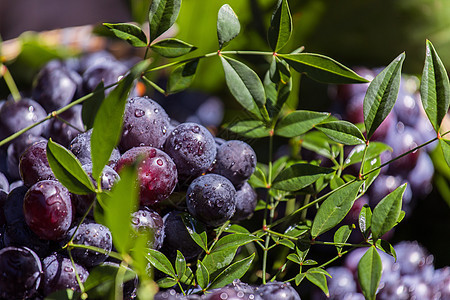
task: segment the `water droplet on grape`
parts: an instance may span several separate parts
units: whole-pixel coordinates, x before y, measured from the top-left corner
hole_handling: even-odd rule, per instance
[[[135,112],[135,116],[139,118],[140,117],[144,116],[145,114],[145,112],[144,111],[140,109],[136,109]]]

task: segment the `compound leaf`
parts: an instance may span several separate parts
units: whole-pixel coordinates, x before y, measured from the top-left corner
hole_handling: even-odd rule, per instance
[[[239,34],[240,30],[240,24],[237,16],[233,10],[228,4],[224,4],[219,10],[218,14],[217,25],[217,33],[219,45],[219,49],[221,49],[229,43],[233,39]]]
[[[268,41],[270,46],[274,52],[278,52],[289,41],[292,31],[292,19],[287,0],[280,0],[277,5],[277,7],[274,12],[271,19],[271,23],[268,32]]]

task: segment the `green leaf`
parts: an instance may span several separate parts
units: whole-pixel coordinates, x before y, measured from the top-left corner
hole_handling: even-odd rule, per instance
[[[217,251],[205,256],[202,262],[208,270],[210,274],[214,274],[216,271],[228,266],[233,260],[236,254],[238,247],[234,247],[236,248],[229,249],[222,251]]]
[[[83,102],[82,107],[82,117],[83,123],[87,129],[93,128],[94,121],[99,108],[101,104],[105,98],[104,87],[103,80],[95,89],[92,94],[88,99]]]
[[[103,23],[103,25],[107,27],[114,35],[121,39],[126,41],[130,44],[135,47],[147,47],[147,38],[145,34],[141,28],[133,24],[127,23]]]
[[[232,224],[228,226],[227,227],[224,231],[225,232],[231,233],[235,233],[250,234],[250,233],[246,228],[236,224]]]
[[[107,263],[94,267],[89,273],[88,277],[84,283],[84,289],[88,294],[90,298],[99,298],[104,297],[107,295],[111,295],[111,291],[113,291],[116,280],[116,277],[119,270],[119,264],[105,264]],[[130,269],[126,269],[124,276],[124,282],[136,279],[136,273]]]
[[[363,235],[365,239],[368,239],[370,230],[371,229],[372,215],[372,211],[369,205],[367,204],[362,207],[362,208],[359,215],[358,222],[360,230]]]
[[[268,30],[268,41],[270,46],[274,52],[278,52],[289,41],[292,31],[292,19],[287,0],[280,0],[272,16],[270,26]]]
[[[450,168],[450,142],[449,140],[441,139],[439,140],[439,144],[441,148],[443,155],[445,161]]]
[[[132,214],[136,209],[138,205],[138,187],[136,186],[137,176],[136,168],[130,167],[125,167],[119,172],[120,180],[113,186],[108,198],[103,203],[105,225],[110,229],[113,239],[114,245],[120,254],[126,253],[131,245],[130,245],[132,229],[131,224]]]
[[[266,127],[266,126],[262,121],[258,120],[241,120],[229,125],[226,129],[239,134],[245,137],[252,138],[257,138],[268,137],[271,133],[271,129]]]
[[[370,160],[377,157],[381,154],[386,151],[391,151],[392,153],[392,148],[389,146],[383,143],[379,142],[370,142],[368,147],[367,150],[365,158],[366,160]],[[366,146],[364,145],[356,145],[351,151],[348,155],[344,162],[344,167],[357,163],[359,163],[362,161],[364,150]]]
[[[365,140],[364,136],[360,130],[353,124],[349,122],[345,121],[331,121],[333,122],[322,123],[315,126],[315,128],[321,131],[327,135],[332,140],[345,145],[351,145],[364,144]]]
[[[234,234],[230,234],[226,235],[220,239],[219,240],[214,246],[211,252],[224,251],[242,246],[258,239],[256,236],[250,234],[246,234],[236,233]]]
[[[338,62],[328,57],[319,54],[309,53],[299,53],[295,54],[278,54],[278,56],[286,60],[290,66],[300,73],[304,73],[312,79],[320,82],[340,84],[348,83],[366,83],[368,81],[350,69]]]
[[[207,244],[207,235],[205,229],[205,227],[196,219],[189,214],[187,213],[181,213],[180,216],[187,230],[191,237],[204,251],[208,251]]]
[[[326,113],[317,112],[302,110],[298,110],[290,113],[281,119],[277,124],[275,128],[275,134],[280,136],[289,138],[301,135],[312,129],[316,125],[326,119],[330,114]]]
[[[288,239],[283,239],[278,241],[278,244],[282,245],[291,249],[294,249],[295,247],[295,243]]]
[[[380,157],[376,157],[365,161],[363,167],[363,173],[366,173],[372,170],[381,166],[381,161]],[[380,173],[382,169],[377,169],[379,170],[374,171],[369,174],[365,176],[364,184],[362,193],[365,193],[373,182],[374,182]]]
[[[338,177],[336,175],[331,179],[330,184],[330,189],[333,190],[345,184],[345,182],[342,178]]]
[[[222,287],[233,282],[234,279],[239,279],[246,273],[250,266],[255,256],[255,252],[248,257],[238,261],[234,263],[228,267],[217,276],[213,281],[209,287],[209,289],[221,288]]]
[[[420,88],[421,100],[425,111],[436,132],[439,132],[442,121],[449,108],[450,102],[450,85],[448,75],[444,65],[431,42],[427,39],[426,44],[426,53]]]
[[[368,139],[370,139],[375,131],[387,116],[392,109],[396,101],[400,85],[402,65],[406,55],[403,53],[396,58],[382,71],[373,79],[368,88],[364,100],[363,110],[364,116],[364,122]]]
[[[306,187],[314,182],[320,178],[334,171],[331,169],[325,168],[305,163],[298,163],[300,164],[295,164],[288,168],[282,171],[274,180],[272,186],[273,188],[285,191],[296,191]]]
[[[382,270],[382,264],[381,259],[375,247],[371,246],[362,257],[358,265],[358,279],[363,293],[366,299],[371,300],[375,300],[376,296],[377,289],[380,282]]]
[[[198,261],[197,264],[196,276],[198,285],[199,285],[202,290],[205,290],[209,283],[209,275],[208,271],[201,261]]]
[[[73,153],[62,146],[54,142],[49,138],[46,149],[47,157],[50,166],[56,178],[71,192],[75,194],[89,194],[95,192],[95,187],[90,178],[82,168],[81,164],[73,154]]]
[[[147,260],[149,261],[151,265],[160,271],[174,278],[176,278],[175,270],[174,269],[168,258],[162,253],[156,250],[152,249],[148,249],[148,252],[146,256]]]
[[[334,243],[346,243],[351,234],[353,229],[352,225],[343,225],[335,232],[334,237]],[[338,246],[336,247],[339,254],[340,254],[343,248],[342,246]]]
[[[324,292],[327,297],[329,297],[329,293],[327,283],[326,277],[324,274],[320,273],[311,272],[307,272],[306,274],[306,278],[312,283],[318,287]]]
[[[332,156],[330,142],[331,140],[323,133],[319,131],[310,131],[305,134],[302,138],[301,142],[301,146],[306,149],[314,152],[318,154],[327,158],[331,158]]]
[[[46,300],[65,300],[80,299],[81,297],[81,293],[80,293],[68,288],[66,289],[59,290],[50,294],[45,297]]]
[[[177,251],[177,256],[175,262],[175,268],[179,279],[181,279],[185,273],[186,269],[186,261],[182,253],[178,250]]]
[[[182,64],[175,68],[171,73],[168,80],[167,88],[167,92],[170,94],[179,92],[186,89],[191,85],[194,80],[199,60],[198,58],[191,61]]]
[[[144,230],[138,233],[133,239],[133,246],[130,250],[133,261],[133,269],[138,275],[141,282],[145,281],[150,280],[150,275],[148,271],[148,262],[145,256],[147,252],[148,248],[148,241],[153,238],[153,234],[148,230]]]
[[[301,282],[306,276],[306,273],[299,273],[301,274],[297,274],[295,278],[295,284],[298,286]]]
[[[217,25],[217,33],[219,45],[219,49],[222,49],[224,47],[233,39],[239,34],[240,30],[240,24],[237,16],[233,10],[228,4],[224,4],[219,10],[218,14]]]
[[[329,230],[341,222],[350,210],[363,183],[362,181],[356,181],[338,190],[329,196],[320,206],[314,219],[311,231],[311,235],[314,239],[321,234]]]
[[[186,269],[184,275],[181,277],[180,282],[181,282],[188,285],[194,285],[195,279],[194,280],[194,275],[190,267],[186,267]]]
[[[297,264],[302,264],[303,261],[302,260],[297,254],[292,253],[287,256],[287,259]]]
[[[402,203],[402,196],[406,189],[406,183],[396,189],[381,200],[374,209],[372,217],[371,228],[373,239],[376,240],[393,227],[396,223],[400,215]]]
[[[198,48],[178,39],[174,38],[168,38],[163,40],[162,40],[152,44],[150,47],[151,49],[162,56],[169,58],[173,58],[185,55],[197,49]]]
[[[226,83],[231,93],[242,106],[249,112],[259,119],[268,119],[268,114],[264,107],[266,100],[264,88],[262,83],[257,74],[253,70],[243,63],[237,60],[222,55],[220,56],[225,74]]]
[[[181,5],[182,0],[153,0],[150,7],[149,16],[150,40],[152,41],[170,28],[175,22],[178,16]]]
[[[165,288],[170,288],[176,285],[177,284],[177,280],[173,278],[169,277],[165,277],[158,280],[157,283],[159,287],[164,289]]]
[[[379,238],[376,242],[376,247],[386,253],[394,257],[395,260],[397,260],[397,256],[394,248],[390,243],[384,240],[380,239]]]
[[[150,61],[142,61],[133,67],[130,71],[129,75],[122,79],[116,88],[112,90],[101,104],[94,122],[93,130],[91,138],[92,171],[92,175],[95,180],[98,179],[104,167],[108,162],[112,152],[120,140],[122,129],[123,119],[123,115],[127,98],[134,81],[142,72],[148,68]]]

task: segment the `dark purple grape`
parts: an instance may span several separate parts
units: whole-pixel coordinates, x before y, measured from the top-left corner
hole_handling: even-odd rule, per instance
[[[381,174],[376,179],[373,183],[371,189],[369,190],[370,194],[369,201],[371,207],[375,207],[382,199],[401,185],[406,181],[400,176],[385,175]],[[412,209],[414,204],[413,200],[413,194],[410,185],[408,184],[405,191],[403,195],[402,202],[403,202],[402,209],[408,214]]]
[[[327,277],[328,287],[331,299],[341,299],[347,294],[355,293],[357,290],[357,286],[352,273],[350,270],[344,267],[330,267],[325,270],[331,275],[331,278]]]
[[[184,179],[193,178],[198,176],[205,172],[210,168],[216,157],[216,147],[214,139],[210,132],[203,126],[195,123],[194,123],[182,123],[174,128],[164,144],[164,149],[174,161],[177,167],[179,178]]]
[[[236,201],[235,197],[236,191],[231,182],[226,178],[220,175],[214,174],[205,174],[193,180],[188,189],[186,195],[186,200],[188,211],[199,220],[210,226],[215,227],[223,224],[233,216],[236,208]]]
[[[24,184],[22,180],[18,180],[13,182],[10,184],[10,191],[20,186],[23,186]]]
[[[264,285],[259,286],[255,291],[261,296],[262,300],[271,300],[275,299],[284,300],[300,300],[300,297],[296,290],[288,283],[273,281],[275,282],[269,282]]]
[[[85,54],[80,57],[79,66],[79,73],[83,73],[90,67],[98,63],[101,63],[105,61],[116,61],[116,59],[110,52],[103,50],[105,51],[98,51],[90,53]]]
[[[21,186],[11,190],[7,197],[3,208],[5,217],[6,224],[13,226],[15,223],[25,221],[23,210],[23,205],[24,197],[28,189],[27,187]]]
[[[164,223],[162,218],[157,212],[146,207],[142,207],[142,208],[132,214],[132,226],[135,231],[139,233],[147,231],[151,233],[151,238],[148,243],[147,247],[154,249],[160,249],[163,243],[164,239]]]
[[[25,247],[7,247],[0,250],[0,298],[5,299],[29,299],[35,295],[41,282],[42,272],[42,267],[40,259],[34,251]]]
[[[77,91],[77,83],[81,80],[80,75],[73,71],[68,69],[61,63],[50,62],[43,67],[39,72],[35,80],[35,83],[32,94],[34,99],[44,107],[44,109],[48,112],[54,111],[70,103],[74,97]],[[74,79],[76,77],[80,79]]]
[[[404,153],[408,152],[418,146],[419,138],[417,132],[413,128],[405,126],[401,122],[397,122],[397,130],[392,130],[386,138],[386,143],[391,146],[393,150],[392,157],[397,157]],[[419,149],[393,162],[389,166],[389,172],[393,174],[406,174],[412,170],[416,164],[420,153],[422,149]]]
[[[83,133],[78,134],[70,143],[69,150],[75,155],[82,165],[88,164],[92,163],[91,156],[91,137],[93,129],[89,129],[89,130]],[[120,157],[120,153],[118,149],[114,148],[110,157],[108,164],[109,166],[113,167],[117,161]]]
[[[128,99],[126,105],[124,115],[122,136],[119,146],[122,152],[124,152],[134,147],[143,146],[150,146],[155,148],[162,149],[165,141],[169,134],[170,120],[166,112],[158,103],[147,97],[136,97]]]
[[[73,215],[73,211],[71,199],[69,191],[63,185],[57,181],[51,180],[45,180],[37,183],[30,188],[27,192],[24,199],[23,208],[26,222],[32,231],[36,233],[41,239],[56,240],[61,239],[70,227]]]
[[[58,115],[58,118],[54,118],[50,121],[48,130],[48,134],[52,139],[54,141],[64,146],[67,147],[71,144],[69,143],[79,134],[83,132],[79,130],[84,130],[84,125],[82,119],[81,113],[82,109],[82,105],[76,105],[71,108]],[[65,122],[61,121],[64,120]]]
[[[390,300],[394,299],[399,300],[408,300],[413,299],[410,291],[408,286],[403,283],[400,277],[398,280],[394,281],[390,281],[386,282],[385,286],[380,290],[379,291],[377,295],[377,299],[384,300]]]
[[[30,146],[24,151],[20,157],[19,162],[19,166],[20,174],[25,186],[30,187],[39,181],[46,180],[56,180],[55,176],[52,171],[49,164],[46,151],[47,141],[43,140],[35,143]]]
[[[403,87],[405,83],[403,79],[401,85],[394,108],[395,114],[397,115],[398,121],[402,122],[406,125],[411,126],[415,125],[420,116],[420,96],[417,91],[412,93]]]
[[[223,119],[224,113],[224,104],[219,98],[215,97],[208,97],[204,102],[199,105],[194,114],[187,118],[185,122],[195,122],[201,124],[206,127],[218,127],[221,123]]]
[[[235,212],[230,220],[238,221],[250,218],[252,216],[257,204],[258,198],[256,191],[254,190],[248,182],[245,182],[236,192],[235,196],[236,206]]]
[[[116,60],[103,60],[89,66],[82,75],[84,92],[87,94],[93,92],[102,81],[105,87],[118,82],[123,76],[127,73],[128,69],[125,65]],[[110,92],[112,88],[105,90],[106,94]]]
[[[85,221],[79,225],[78,230],[76,226],[71,228],[66,235],[67,236],[66,243],[73,235],[73,244],[78,244],[87,246],[91,246],[103,249],[107,253],[103,253],[81,248],[73,248],[71,252],[74,259],[79,264],[89,268],[100,264],[107,259],[112,248],[112,237],[109,229],[103,225],[93,222],[87,222]]]
[[[96,196],[95,192],[90,194],[82,195],[72,194],[72,202],[75,208],[76,214],[79,216],[84,216],[86,212],[90,207],[95,200]],[[121,178],[114,169],[106,165],[103,170],[101,176],[101,186],[102,190],[111,190],[112,186]],[[82,166],[83,170],[90,176],[91,180],[95,187],[97,187],[97,183],[92,176],[92,165],[93,164],[89,163]],[[93,210],[88,214],[93,217]]]
[[[83,267],[77,264],[72,265],[72,262],[67,258],[62,256],[58,253],[55,253],[43,259],[43,280],[41,286],[42,290],[46,296],[56,291],[64,289],[71,289],[76,291],[80,291],[80,289],[76,276],[77,273],[81,281],[81,282],[85,282],[89,274],[87,270]]]
[[[172,159],[165,153],[163,151],[153,147],[145,146],[140,147],[136,147],[129,150],[122,155],[115,166],[115,170],[119,173],[122,168],[135,163],[139,160],[141,160],[138,165],[138,178],[140,193],[140,201],[141,205],[154,205],[168,198],[173,191],[177,183],[177,169]]]
[[[163,217],[164,225],[164,239],[163,246],[161,250],[162,252],[166,253],[169,257],[174,258],[176,257],[176,250],[178,250],[182,253],[186,260],[190,261],[198,256],[203,250],[197,244],[190,236],[182,219],[179,211],[171,211]]]
[[[347,102],[353,95],[360,94],[365,94],[370,83],[366,83],[362,84],[344,84],[330,87],[329,94],[331,98],[337,100],[345,106]],[[366,79],[370,81],[374,79],[377,74],[372,70],[365,67],[354,67],[353,70],[361,76]]]
[[[6,220],[4,211],[4,207],[7,199],[8,193],[3,190],[0,190],[0,228],[1,228],[6,224]],[[0,236],[0,241],[2,240]],[[1,250],[1,246],[0,248]]]
[[[450,299],[450,266],[446,266],[446,267],[439,269],[435,270],[434,275],[430,283],[431,286],[433,290],[433,300],[436,299]]]
[[[0,191],[3,191],[8,192],[9,190],[9,182],[5,175],[4,174],[0,172]]]
[[[434,173],[434,167],[433,162],[427,152],[421,152],[419,155],[416,166],[412,170],[408,175],[407,179],[415,196],[419,196],[422,197],[427,195],[431,192],[432,188],[432,181]]]
[[[37,142],[47,140],[41,136],[35,136],[31,134],[25,133],[20,136],[12,141],[12,143],[8,146],[7,151],[7,172],[10,179],[15,180],[20,179],[19,162],[21,154],[25,151],[28,147]]]
[[[7,225],[5,231],[3,239],[5,247],[12,246],[23,246],[27,247],[31,249],[35,252],[41,257],[47,255],[51,249],[51,245],[49,241],[41,239],[33,232],[31,230],[26,223],[24,219],[23,221],[17,222],[11,225]]]
[[[212,171],[229,179],[237,189],[245,182],[248,180],[255,170],[257,160],[256,158],[256,154],[252,147],[243,141],[235,140],[229,140],[217,148],[216,160]]]
[[[176,290],[172,289],[168,289],[170,290],[161,291],[155,294],[154,299],[155,300],[190,300],[205,299],[195,294],[186,296],[181,293],[178,293]]]
[[[43,107],[40,104],[33,100],[28,98],[24,98],[19,101],[9,100],[2,105],[0,109],[0,140],[1,140],[20,130],[29,126],[45,118],[47,114]],[[47,125],[43,123],[29,130],[28,133],[37,136],[39,136],[46,131]]]
[[[248,300],[263,299],[259,294],[251,293],[247,293],[243,291],[236,290],[232,287],[226,286],[209,292],[211,292],[212,293],[206,295],[205,299],[208,300],[221,300],[225,299],[230,300]],[[274,299],[279,299],[277,298],[271,298]],[[288,299],[290,298],[285,298]]]
[[[433,255],[428,254],[427,250],[416,241],[403,241],[393,246],[397,255],[397,263],[399,267],[399,270],[402,275],[412,275],[419,274],[426,275],[426,272],[430,270],[434,271],[433,260]]]

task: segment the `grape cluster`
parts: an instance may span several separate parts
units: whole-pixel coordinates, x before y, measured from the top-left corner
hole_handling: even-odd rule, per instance
[[[377,299],[383,300],[388,299],[431,299],[442,300],[450,298],[450,267],[435,269],[433,263],[433,255],[429,254],[425,248],[416,241],[404,241],[394,245],[397,256],[397,260],[382,251],[378,251],[381,258],[383,271],[377,293]],[[325,270],[333,277],[327,279],[330,296],[328,299],[364,299],[357,281],[357,266],[360,259],[365,252],[365,249],[356,249],[349,254],[346,258],[343,266],[339,266],[331,267]],[[327,299],[324,295],[322,291],[316,291],[313,296],[313,300]]]
[[[134,88],[125,105],[122,135],[101,175],[101,190],[112,190],[125,166],[136,165],[139,194],[139,207],[131,216],[133,235],[142,232],[150,232],[153,238],[146,246],[159,250],[173,258],[177,250],[181,251],[187,260],[194,260],[202,249],[192,240],[183,221],[188,214],[201,226],[211,234],[215,228],[229,220],[240,221],[250,217],[256,207],[257,193],[247,182],[256,167],[256,153],[246,142],[218,140],[209,129],[220,124],[223,107],[212,97],[196,113],[201,118],[186,120],[171,120],[161,104],[145,96],[140,97]],[[115,250],[110,229],[95,221],[93,211],[96,204],[95,193],[80,195],[72,193],[58,181],[47,160],[47,145],[50,138],[64,146],[73,153],[96,187],[97,183],[92,176],[91,143],[92,129],[86,131],[83,123],[81,105],[76,106],[27,132],[0,149],[0,267],[0,277],[9,279],[0,280],[0,298],[43,298],[58,290],[67,288],[80,291],[78,280],[85,281],[94,267],[101,265],[113,267],[118,262],[108,254]],[[38,74],[32,90],[17,102],[12,99],[0,102],[0,137],[4,138],[40,120],[50,113],[91,92],[101,83],[105,86],[116,83],[127,71],[129,67],[106,52],[100,52],[65,61],[49,61]],[[207,299],[221,299],[223,292],[239,300],[250,292],[228,287],[228,291],[215,291]],[[137,282],[127,282],[128,298],[135,298]],[[272,294],[278,288],[294,294],[292,287],[280,283],[269,290]],[[220,113],[217,120],[209,119],[209,108]],[[175,195],[186,194],[184,201],[174,201]],[[250,299],[260,299],[256,293],[252,295]],[[69,242],[70,254],[66,249]]]
[[[419,80],[414,76],[402,75],[397,100],[391,112],[372,136],[371,141],[382,142],[392,147],[392,152],[386,151],[381,155],[381,163],[384,163],[436,137],[435,133],[422,108],[418,86]],[[404,183],[408,183],[403,199],[402,209],[406,212],[407,217],[418,201],[429,194],[432,188],[432,179],[434,172],[434,167],[428,152],[435,147],[437,143],[432,143],[399,159],[392,162],[386,167],[381,169],[381,173],[375,180],[366,200],[373,209],[381,199]],[[332,111],[338,117],[356,124],[364,122],[363,111],[363,102],[369,83],[334,86],[330,87],[330,95],[334,103]],[[379,73],[380,69],[370,69],[361,67],[355,68],[356,72],[370,81]],[[362,149],[357,146],[350,151],[356,152]],[[354,172],[359,171],[359,165],[354,165]]]

